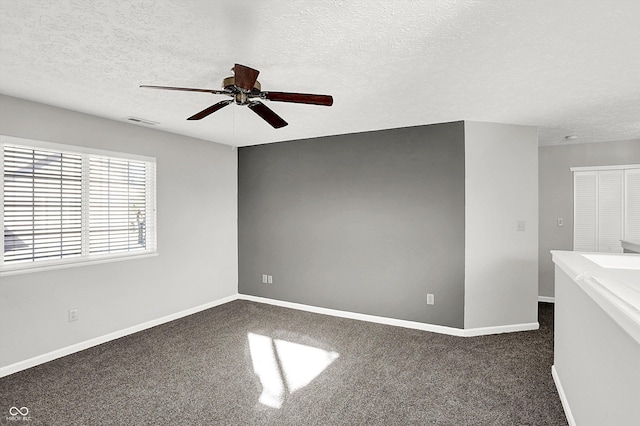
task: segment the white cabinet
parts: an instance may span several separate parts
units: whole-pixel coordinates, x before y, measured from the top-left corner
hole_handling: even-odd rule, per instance
[[[574,250],[585,251],[597,251],[598,240],[597,235],[597,218],[598,205],[597,188],[598,190],[597,179],[598,176],[596,171],[586,171],[582,172],[574,172]]]
[[[640,168],[625,170],[625,193],[624,222],[624,240],[631,241],[640,242]]]
[[[606,252],[623,252],[620,240],[640,240],[640,165],[628,165],[626,166],[612,166],[587,168],[583,167],[570,169],[574,172],[574,250],[579,251]]]

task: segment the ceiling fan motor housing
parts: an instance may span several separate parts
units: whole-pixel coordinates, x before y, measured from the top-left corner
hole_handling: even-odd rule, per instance
[[[245,105],[249,104],[249,99],[252,97],[259,96],[261,91],[261,84],[256,80],[253,87],[251,91],[247,91],[235,85],[235,76],[231,76],[224,79],[222,83],[222,88],[227,91],[234,95],[234,102],[239,105]]]

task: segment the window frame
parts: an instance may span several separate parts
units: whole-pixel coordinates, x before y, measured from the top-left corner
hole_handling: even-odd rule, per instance
[[[112,151],[102,150],[80,146],[41,141],[4,135],[0,135],[0,192],[0,196],[3,200],[3,207],[0,211],[0,221],[3,225],[3,231],[0,237],[0,242],[3,248],[3,253],[0,259],[0,277],[3,276],[103,263],[144,258],[158,255],[157,244],[156,172],[157,165],[155,157]],[[6,264],[4,260],[4,149],[6,145],[38,150],[38,149],[70,154],[81,155],[83,164],[82,185],[82,201],[83,221],[81,234],[82,242],[82,254],[78,257],[10,263]],[[123,161],[136,161],[146,163],[146,174],[145,225],[146,241],[144,250],[126,251],[128,252],[90,254],[88,249],[89,237],[88,208],[89,208],[88,187],[89,179],[88,166],[90,157],[100,157]]]

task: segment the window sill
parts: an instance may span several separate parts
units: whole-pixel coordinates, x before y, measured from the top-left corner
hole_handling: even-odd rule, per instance
[[[159,256],[158,251],[153,252],[146,252],[138,254],[114,255],[96,256],[79,259],[73,259],[60,261],[31,263],[25,263],[18,265],[7,266],[0,268],[0,277],[36,272],[38,272],[75,267],[130,260]]]

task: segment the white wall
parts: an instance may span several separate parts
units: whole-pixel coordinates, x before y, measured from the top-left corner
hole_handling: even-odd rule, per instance
[[[565,405],[565,411],[579,426],[622,425],[640,425],[640,409],[637,404],[640,393],[640,370],[637,365],[640,358],[640,345],[601,306],[602,301],[597,301],[573,280],[561,267],[555,265],[555,277],[554,364],[556,385]],[[571,270],[572,277],[580,272]]]
[[[473,122],[465,122],[465,318],[464,329],[537,323],[538,270],[538,146],[537,131],[535,127]],[[521,220],[526,221],[526,231],[517,231],[517,223]]]
[[[237,293],[237,153],[227,146],[168,133],[0,95],[0,134],[39,140],[157,157],[157,182],[158,256],[148,258],[1,277],[0,286],[0,368],[8,365],[211,302]],[[67,319],[67,310],[78,308],[79,320],[70,324]]]

